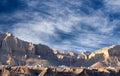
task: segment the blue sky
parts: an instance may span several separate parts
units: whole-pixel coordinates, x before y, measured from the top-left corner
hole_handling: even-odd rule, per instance
[[[98,49],[104,47],[112,45],[119,45],[120,39],[120,0],[0,0],[0,32],[5,32],[7,31],[12,33],[19,38],[26,41],[32,42],[36,44],[41,43],[50,46],[51,48],[55,48],[59,50],[76,51],[74,52],[87,51],[93,51]]]

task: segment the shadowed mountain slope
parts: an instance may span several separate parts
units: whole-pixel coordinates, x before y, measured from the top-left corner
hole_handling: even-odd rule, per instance
[[[120,45],[114,45],[100,49],[96,51],[91,53],[89,52],[83,52],[79,54],[77,54],[73,52],[57,51],[59,50],[53,49],[45,45],[41,44],[32,44],[34,43],[24,41],[19,39],[11,34],[12,33],[7,32],[5,33],[0,33],[0,55],[1,55],[0,59],[0,63],[4,65],[8,64],[9,65],[29,65],[44,64],[44,66],[57,66],[61,65],[72,66],[81,67],[79,66],[92,67],[119,67],[120,65]]]

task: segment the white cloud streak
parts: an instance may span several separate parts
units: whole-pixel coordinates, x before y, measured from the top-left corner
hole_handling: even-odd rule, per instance
[[[120,10],[120,0],[105,0],[105,5],[106,7],[108,12],[120,12],[119,8]]]
[[[80,52],[81,51],[80,49],[84,50],[88,50],[88,48],[86,48],[79,46],[75,44],[74,45],[71,43],[76,43],[80,45],[85,46],[90,48],[99,47],[107,41],[106,39],[108,38],[107,36],[95,34],[94,30],[92,33],[88,32],[93,30],[82,29],[81,27],[76,30],[82,31],[83,30],[87,31],[87,33],[76,33],[79,35],[73,39],[75,40],[69,40],[69,39],[62,42],[56,45],[55,43],[51,43],[49,36],[54,36],[56,39],[58,36],[57,32],[56,34],[56,29],[58,29],[65,33],[69,33],[72,32],[74,25],[77,29],[78,26],[85,26],[80,23],[84,23],[97,30],[96,32],[100,33],[101,34],[112,34],[114,30],[115,27],[116,29],[116,24],[119,22],[117,21],[110,22],[107,16],[103,16],[103,12],[99,12],[102,11],[101,9],[97,11],[94,12],[97,12],[93,15],[89,15],[81,16],[81,14],[79,13],[76,14],[75,11],[68,6],[63,5],[64,1],[68,2],[73,5],[80,6],[81,4],[80,0],[79,2],[80,3],[71,1],[65,0],[61,3],[56,1],[48,2],[44,2],[42,3],[50,9],[46,10],[48,9],[41,9],[41,10],[49,12],[52,16],[47,16],[47,18],[42,17],[40,14],[40,12],[34,12],[36,11],[28,12],[25,16],[24,13],[25,13],[24,11],[20,13],[16,14],[16,17],[20,17],[23,18],[27,16],[27,17],[31,17],[33,20],[31,21],[30,19],[29,21],[25,20],[24,22],[15,24],[13,29],[11,30],[13,34],[21,39],[35,43],[42,43],[58,49],[61,49],[61,47],[66,50],[67,49],[74,48],[79,48]],[[38,7],[39,3],[41,3],[37,0],[35,1],[31,1],[27,0],[28,2],[29,7],[34,8],[36,8],[36,6],[39,8],[45,8],[44,6]],[[109,0],[105,0],[106,7],[110,9],[111,7],[108,6],[114,5],[120,6],[118,5],[120,4],[114,3],[112,5],[112,1],[114,0],[107,1]],[[115,6],[115,10],[117,11],[117,7]],[[75,32],[74,34],[76,34]]]

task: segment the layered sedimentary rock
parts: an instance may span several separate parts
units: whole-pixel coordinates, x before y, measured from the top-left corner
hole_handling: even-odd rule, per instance
[[[55,49],[54,49],[42,44],[32,44],[34,43],[24,41],[19,39],[10,33],[9,32],[3,33],[5,34],[0,33],[0,56],[1,54],[0,60],[0,64],[4,65],[8,64],[9,65],[34,65],[41,64],[45,66],[58,66],[63,65],[67,66],[80,67],[98,67],[96,68],[105,67],[120,67],[120,45],[115,45],[103,48],[93,52],[92,53],[88,52],[83,52],[79,54],[78,54],[71,52],[59,51]]]
[[[110,67],[108,66],[112,67],[116,67],[120,66],[120,60],[119,62],[120,55],[119,57],[120,51],[120,46],[118,45],[111,45],[113,46],[106,47],[101,49],[94,52],[89,55],[89,61],[87,62],[90,62],[90,66],[93,65],[91,66],[98,67]]]
[[[27,42],[19,39],[11,34],[12,33],[7,32],[3,34],[1,32],[0,35],[0,55],[2,55],[2,57],[0,57],[0,60],[1,64],[6,65],[6,64],[13,65],[26,65],[39,64],[43,63],[41,64],[54,65],[62,65],[63,62],[66,65],[70,64],[67,62],[71,60],[70,59],[74,56],[74,53],[72,52],[66,52],[62,53],[56,50],[56,51],[53,49],[52,49],[45,45],[39,44],[37,45],[30,42]],[[60,57],[61,55],[61,59]]]

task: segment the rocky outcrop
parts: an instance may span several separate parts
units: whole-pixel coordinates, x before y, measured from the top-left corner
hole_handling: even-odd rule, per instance
[[[9,57],[13,58],[10,60],[14,61],[13,60],[17,61],[16,65],[23,64],[20,62],[24,62],[25,64],[25,61],[26,57],[30,57],[30,56],[34,55],[35,49],[33,44],[31,43],[26,42],[19,39],[12,35],[11,33],[7,32],[3,34],[0,34],[0,44],[1,42],[0,48],[1,52],[0,50],[0,55],[2,55],[2,58],[1,56],[0,61],[4,64],[8,64],[6,62],[9,58]]]
[[[84,68],[86,69],[75,67],[77,68],[49,68],[43,67],[33,68],[29,68],[25,66],[21,66],[17,67],[4,67],[0,69],[0,72],[1,76],[62,76],[60,75],[65,76],[119,76],[120,74],[120,69],[114,69],[104,68],[94,69],[90,69]]]
[[[88,58],[88,56],[83,52],[81,53],[77,56],[77,59],[82,59],[87,60]]]
[[[1,32],[0,35],[0,55],[2,55],[2,57],[0,57],[0,60],[1,64],[6,65],[6,64],[11,65],[24,65],[28,64],[26,65],[38,64],[42,63],[44,64],[57,66],[60,65],[69,65],[70,60],[72,62],[73,62],[73,58],[75,58],[75,54],[72,52],[60,52],[54,49],[52,49],[45,45],[41,44],[39,44],[37,45],[30,42],[23,41],[12,35],[11,33],[7,32],[3,34]]]
[[[116,46],[114,45],[112,46],[106,47],[98,50],[94,52],[89,55],[89,59],[93,57],[95,57],[95,55],[101,55],[101,54],[106,57],[109,57],[109,53],[108,50]]]
[[[100,67],[110,67],[108,66],[113,67],[119,67],[120,65],[120,60],[119,62],[120,55],[119,57],[120,51],[120,46],[118,45],[111,45],[113,46],[106,47],[96,51],[90,54],[89,57],[88,62],[90,62],[89,66]]]
[[[71,52],[59,51],[55,49],[54,49],[42,44],[32,44],[34,43],[24,41],[19,39],[10,33],[9,32],[3,33],[5,34],[0,33],[0,56],[1,54],[0,60],[0,64],[3,65],[37,65],[37,64],[41,65],[41,64],[48,67],[49,66],[59,66],[64,65],[68,67],[70,66],[77,67],[94,67],[98,68],[103,67],[120,67],[120,45],[115,45],[103,48],[91,53],[89,52],[83,52],[79,54],[78,54]]]

